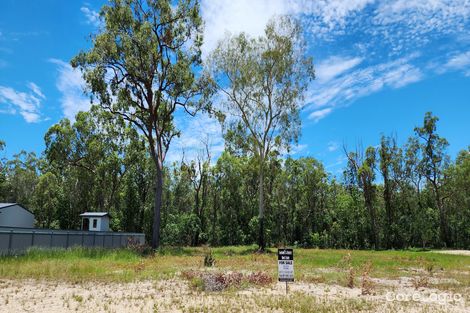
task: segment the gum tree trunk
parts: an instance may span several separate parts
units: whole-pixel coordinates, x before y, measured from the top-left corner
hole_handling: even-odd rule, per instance
[[[163,180],[163,163],[161,160],[157,160],[156,165],[156,178],[154,208],[153,224],[152,239],[152,248],[155,249],[159,248],[160,244],[160,234],[161,212],[162,202]]]
[[[261,157],[260,167],[259,178],[259,231],[259,238],[258,243],[260,252],[264,252],[265,250],[265,245],[266,247],[264,232],[265,234],[264,227],[264,215],[265,211],[264,190],[264,159],[265,158]]]

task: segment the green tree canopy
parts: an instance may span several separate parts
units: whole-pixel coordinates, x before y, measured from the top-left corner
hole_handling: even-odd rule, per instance
[[[104,23],[98,34],[92,38],[92,47],[86,52],[81,52],[72,61],[72,65],[81,69],[89,91],[98,101],[102,108],[123,118],[145,136],[151,156],[156,167],[156,186],[153,225],[152,246],[158,248],[160,241],[160,218],[162,202],[163,174],[163,164],[172,140],[179,133],[174,124],[174,115],[178,108],[192,114],[202,105],[200,100],[209,94],[210,90],[206,80],[196,75],[196,71],[201,64],[202,22],[199,11],[199,3],[195,0],[182,0],[175,4],[168,0],[113,0],[102,8],[100,15],[104,19]]]
[[[305,55],[305,43],[302,36],[302,31],[299,23],[290,17],[284,16],[270,21],[265,29],[264,35],[257,38],[251,38],[243,33],[236,36],[230,36],[221,41],[212,55],[210,62],[211,73],[213,78],[224,97],[225,105],[222,110],[224,114],[225,139],[234,147],[250,153],[258,159],[259,175],[259,247],[262,251],[265,247],[264,232],[264,172],[265,162],[270,153],[274,150],[284,151],[289,149],[291,143],[299,138],[300,130],[300,123],[299,112],[303,104],[304,94],[309,82],[314,78],[313,60]]]

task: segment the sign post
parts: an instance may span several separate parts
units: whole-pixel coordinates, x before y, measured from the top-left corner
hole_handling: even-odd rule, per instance
[[[294,282],[294,266],[293,249],[289,248],[278,249],[278,281],[286,283],[286,295],[288,291],[288,282]]]

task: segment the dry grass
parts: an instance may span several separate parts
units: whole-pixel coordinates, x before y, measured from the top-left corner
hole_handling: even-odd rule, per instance
[[[366,262],[368,263],[365,263],[362,270],[361,285],[361,294],[364,295],[369,295],[373,293],[374,285],[374,283],[371,278],[372,267],[372,263],[370,262]]]
[[[255,288],[269,289],[271,285],[262,281],[275,281],[277,277],[277,259],[274,248],[263,254],[255,253],[256,247],[239,247],[193,248],[163,248],[158,253],[145,256],[130,250],[92,250],[86,249],[31,251],[25,255],[16,257],[0,257],[0,280],[13,280],[32,279],[43,281],[84,284],[89,281],[100,283],[123,283],[167,281],[173,279],[180,279],[185,272],[208,272],[220,273],[219,277],[210,276],[204,279],[195,277],[183,280],[193,291],[220,290],[225,294]],[[335,289],[344,287],[343,293],[351,292],[357,297],[362,293],[363,297],[383,294],[388,291],[407,286],[412,290],[427,291],[432,290],[465,294],[470,294],[470,257],[463,255],[452,255],[429,252],[405,251],[362,251],[340,250],[294,249],[296,283]],[[204,260],[209,254],[211,259],[211,267],[204,267]],[[272,306],[282,305],[267,297],[264,301],[273,301]],[[11,302],[13,298],[9,295],[4,297],[4,302]],[[76,305],[80,302],[70,298],[70,306]],[[357,304],[354,298],[348,305],[354,308]],[[221,281],[230,287],[221,287],[217,284]],[[80,304],[88,302],[86,296]],[[237,274],[229,275],[229,273],[241,273],[241,278]],[[369,264],[369,268],[364,268],[364,264]],[[325,304],[326,309],[331,304]]]
[[[203,268],[205,255],[207,256],[207,248],[165,248],[154,254],[145,257],[128,250],[94,250],[84,249],[39,251],[34,250],[23,256],[13,257],[0,257],[0,278],[31,278],[76,281],[88,280],[125,282],[137,280],[158,279],[169,279],[182,271]],[[430,272],[434,278],[453,278],[462,286],[470,286],[470,257],[466,256],[441,254],[430,252],[400,251],[362,251],[340,250],[295,249],[295,271],[297,280],[345,285],[353,282],[351,267],[358,276],[364,263],[370,261],[374,270],[373,276],[378,278],[395,279],[402,277],[414,277],[422,271]],[[225,247],[210,249],[211,264],[220,271],[238,271],[265,272],[274,278],[277,274],[277,266],[275,250],[265,254],[254,253],[257,247]]]

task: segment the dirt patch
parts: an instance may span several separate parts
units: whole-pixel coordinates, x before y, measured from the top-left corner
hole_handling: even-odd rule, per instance
[[[468,300],[462,297],[458,299],[449,295],[444,299],[441,291],[427,288],[417,290],[399,280],[395,282],[376,280],[377,287],[372,295],[362,296],[360,288],[350,288],[334,285],[297,282],[289,285],[289,292],[287,296],[284,283],[275,283],[267,287],[254,287],[242,290],[215,292],[203,292],[195,290],[181,278],[161,281],[147,281],[131,283],[101,283],[93,282],[76,284],[63,282],[26,280],[2,280],[0,286],[0,312],[62,312],[203,312],[293,312],[309,310],[346,312],[356,311],[375,312],[469,312]],[[405,298],[412,294],[415,298]]]

